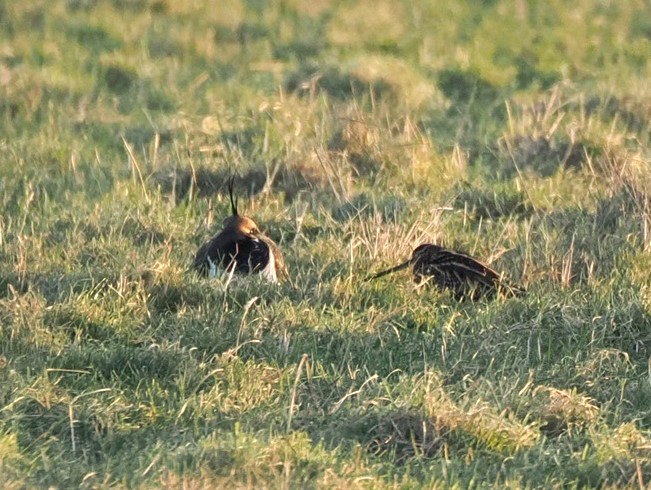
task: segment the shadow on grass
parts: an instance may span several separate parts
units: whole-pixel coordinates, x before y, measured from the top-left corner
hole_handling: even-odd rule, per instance
[[[511,183],[494,183],[489,187],[473,185],[462,181],[450,192],[454,195],[452,202],[457,209],[464,209],[477,219],[499,219],[505,217],[515,217],[522,219],[529,217],[534,213],[534,209],[524,192],[515,188]]]
[[[422,409],[408,408],[395,408],[389,409],[373,408],[361,413],[355,413],[345,410],[338,414],[325,417],[324,424],[316,430],[312,425],[314,414],[297,417],[294,422],[294,430],[305,430],[316,442],[321,440],[331,449],[341,448],[343,444],[359,443],[370,456],[389,459],[392,463],[400,466],[412,463],[414,459],[431,459],[439,456],[443,444],[451,442],[451,435],[450,431],[432,418],[425,415]]]
[[[408,211],[405,199],[399,196],[388,196],[384,195],[378,198],[363,193],[355,196],[348,202],[341,204],[336,204],[332,211],[332,216],[336,221],[344,223],[356,219],[371,219],[379,216],[383,223],[391,223],[398,224],[402,222],[403,215]]]
[[[550,240],[533,240],[531,244],[533,258],[546,259],[550,277],[561,283],[576,285],[585,284],[594,279],[610,280],[619,271],[624,272],[621,268],[629,255],[641,250],[644,242],[642,225],[638,219],[639,215],[638,203],[625,188],[612,196],[600,199],[594,211],[576,208],[560,209],[532,218],[532,229],[538,230],[543,234],[554,238]],[[549,244],[553,243],[554,252],[551,256],[556,263],[550,263]]]
[[[589,160],[603,155],[603,150],[599,147],[588,142],[571,142],[568,137],[544,137],[519,135],[514,137],[512,141],[500,140],[493,150],[496,165],[500,167],[500,174],[505,178],[513,177],[519,172],[532,171],[543,177],[549,177],[553,175],[560,169],[571,169],[580,170]]]
[[[609,124],[616,120],[622,121],[627,128],[640,134],[646,133],[648,135],[651,128],[651,105],[647,99],[628,96],[599,95],[590,97],[584,102],[584,109],[587,115],[597,114],[603,121]]]
[[[101,121],[90,121],[79,122],[74,124],[76,130],[85,134],[96,144],[121,156],[125,155],[125,147],[123,138],[134,148],[137,155],[144,148],[148,148],[158,134],[160,144],[163,145],[171,142],[175,135],[174,130],[170,128],[158,128],[148,127],[144,125],[126,125]]]
[[[184,369],[189,359],[184,352],[173,350],[164,350],[154,345],[148,346],[136,346],[111,342],[109,346],[88,343],[80,347],[72,347],[51,360],[51,367],[59,369],[84,370],[90,371],[95,378],[104,382],[115,381],[118,385],[136,387],[140,383],[147,380],[155,379],[164,384],[169,383],[170,387],[175,385],[179,372]]]
[[[98,67],[96,91],[106,90],[117,97],[117,109],[124,114],[130,114],[134,106],[142,106],[151,111],[170,112],[175,110],[177,105],[176,99],[163,87],[157,85],[152,79],[141,77],[135,67],[125,65],[113,62],[107,62]],[[161,45],[155,49],[175,49],[171,46],[166,47]]]
[[[107,290],[111,285],[116,286],[119,280],[119,274],[106,272],[97,274],[88,272],[70,273],[49,272],[20,274],[16,272],[11,272],[0,275],[0,298],[7,297],[16,294],[21,295],[31,291],[44,298],[48,305],[64,301],[69,298],[97,288]]]
[[[380,79],[372,81],[364,80],[335,66],[323,67],[306,63],[295,72],[287,75],[284,85],[286,91],[312,97],[322,91],[335,98],[342,100],[349,100],[364,94],[371,94],[375,97],[382,98],[395,95],[395,91],[388,82]]]
[[[192,198],[211,198],[217,195],[228,197],[228,183],[231,177],[235,175],[235,186],[239,194],[251,197],[266,189],[282,194],[286,202],[291,202],[303,193],[308,192],[321,192],[325,189],[329,189],[328,179],[322,171],[314,166],[303,162],[294,165],[280,164],[277,172],[273,177],[273,182],[269,182],[269,172],[264,166],[256,166],[243,172],[235,171],[229,166],[218,168],[197,167],[191,168],[167,167],[156,171],[151,179],[152,185],[164,193],[173,197],[176,203]]]
[[[267,175],[265,170],[261,168],[254,168],[240,174],[227,167],[216,169],[201,167],[195,169],[189,168],[167,168],[157,171],[153,176],[153,182],[163,193],[172,195],[177,203],[189,198],[190,196],[198,198],[211,198],[217,195],[228,196],[228,185],[233,176],[236,190],[238,190],[238,194],[253,196],[259,193],[264,187],[267,181]]]

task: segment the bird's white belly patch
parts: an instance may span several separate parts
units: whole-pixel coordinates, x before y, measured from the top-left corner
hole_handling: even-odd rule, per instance
[[[260,271],[261,276],[267,281],[277,284],[278,280],[276,272],[275,258],[272,250],[269,250],[269,259],[266,266]],[[207,257],[208,265],[209,263],[208,276],[211,279],[223,276],[228,273],[228,269],[224,269],[220,267],[209,257]]]
[[[213,278],[217,277],[218,273],[217,267],[213,260],[208,256],[207,258],[209,265],[208,277],[212,279]]]
[[[276,272],[275,259],[274,255],[273,250],[269,249],[269,258],[266,266],[261,272],[262,276],[268,281],[274,283],[278,283]]]

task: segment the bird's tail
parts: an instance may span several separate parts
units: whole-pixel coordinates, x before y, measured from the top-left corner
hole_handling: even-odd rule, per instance
[[[365,283],[367,281],[373,280],[397,271],[402,270],[408,267],[411,263],[411,259],[398,265],[386,270],[379,272],[364,279]]]

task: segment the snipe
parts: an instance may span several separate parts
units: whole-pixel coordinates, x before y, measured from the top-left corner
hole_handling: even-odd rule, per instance
[[[367,280],[371,280],[412,266],[414,281],[418,284],[431,283],[440,290],[451,290],[455,298],[476,300],[483,296],[491,296],[498,292],[509,295],[525,292],[521,288],[508,285],[501,280],[500,274],[476,259],[464,253],[448,249],[437,245],[426,243],[415,248],[410,259],[398,265],[370,276]]]

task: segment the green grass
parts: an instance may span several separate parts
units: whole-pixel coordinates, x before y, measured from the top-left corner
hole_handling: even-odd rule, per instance
[[[517,0],[412,2],[109,0],[52,0],[0,3],[0,480],[2,488],[416,488],[644,487],[651,482],[651,155],[651,27],[648,2],[552,1],[537,6]],[[241,206],[283,248],[292,278],[278,287],[252,279],[229,284],[199,279],[188,270],[193,253],[230,212],[223,183],[235,171]],[[403,260],[423,240],[472,252],[529,290],[523,297],[464,304],[436,291],[415,289],[406,272],[365,284],[364,276]]]

